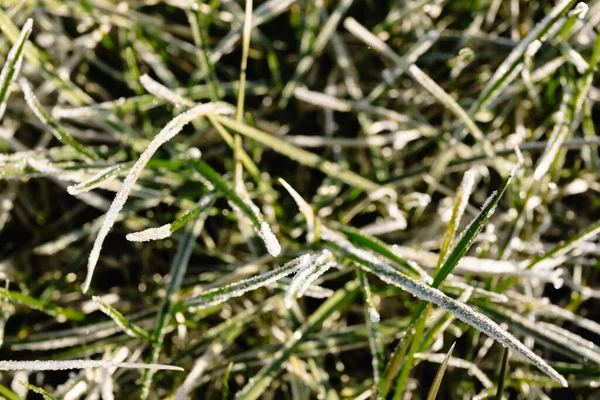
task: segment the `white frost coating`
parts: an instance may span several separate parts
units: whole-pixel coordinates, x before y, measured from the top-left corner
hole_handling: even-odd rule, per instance
[[[232,298],[238,297],[248,292],[270,284],[300,269],[304,268],[311,262],[312,256],[307,253],[271,271],[219,288],[211,289],[197,297],[185,301],[185,304],[191,306],[189,310],[196,311],[225,302]]]
[[[278,256],[281,252],[281,246],[268,223],[262,221],[260,229],[260,236],[265,243],[268,252],[273,256]]]
[[[538,52],[542,45],[542,42],[539,40],[534,40],[527,48],[524,54],[528,57],[532,57]]]
[[[576,5],[574,9],[569,12],[568,15],[569,17],[574,16],[575,16],[580,19],[584,19],[587,14],[589,10],[589,6],[585,3],[581,2]]]
[[[372,307],[369,306],[368,309],[369,316],[372,323],[376,323],[380,322],[380,315],[377,310]]]
[[[311,91],[304,87],[294,89],[294,95],[297,99],[313,105],[319,106],[324,108],[342,112],[348,112],[352,111],[352,107],[346,102],[335,97],[325,94],[317,92]]]
[[[44,174],[51,175],[56,175],[64,173],[65,171],[55,168],[51,166],[47,163],[42,161],[31,158],[27,158],[27,164],[31,166],[31,167]]]
[[[118,362],[99,360],[86,360],[81,359],[77,360],[46,360],[24,361],[11,361],[13,360],[0,361],[0,370],[5,371],[17,371],[21,370],[38,371],[49,371],[94,368],[121,368],[144,369],[169,370],[183,371],[184,369],[180,367],[168,365],[158,364],[130,363],[124,362]]]
[[[126,235],[126,239],[129,241],[138,242],[142,242],[158,240],[164,239],[170,237],[172,233],[170,229],[171,229],[171,224],[166,224],[159,227],[154,228],[150,228],[142,231],[131,233]]]
[[[311,206],[306,202],[294,188],[281,178],[279,178],[279,181],[292,197],[296,203],[296,204],[299,209],[300,213],[302,213],[306,220],[307,226],[307,240],[311,243],[314,239],[315,227],[315,218],[314,213]]]
[[[324,251],[316,255],[311,256],[307,263],[298,269],[288,288],[284,297],[284,304],[287,309],[291,308],[293,304],[293,300],[301,296],[298,295],[305,281],[316,271],[318,267],[324,264],[332,258],[331,252],[325,249]]]
[[[322,265],[318,265],[315,269],[306,279],[302,284],[299,289],[298,296],[300,297],[304,296],[307,290],[311,287],[312,283],[328,270],[338,264],[334,261],[331,261]]]
[[[164,98],[175,105],[176,107],[180,107],[182,105],[188,105],[193,104],[193,102],[181,96],[153,79],[149,75],[145,74],[140,77],[140,82],[145,89],[150,93],[158,97]]]
[[[107,182],[109,182],[117,177],[116,173],[125,167],[127,163],[123,164],[120,164],[106,168],[101,170],[90,178],[83,182],[73,185],[67,186],[67,192],[74,196],[86,192],[90,191],[98,187]],[[102,180],[103,177],[113,173],[115,174]]]
[[[93,296],[92,298],[94,302],[102,312],[112,319],[126,334],[134,338],[138,338],[139,336],[123,323],[120,318],[118,318],[113,314],[112,310],[108,308],[101,298],[97,296]]]
[[[546,362],[513,336],[485,315],[475,312],[472,308],[465,304],[450,298],[440,291],[424,283],[415,280],[387,265],[379,262],[372,256],[365,257],[365,252],[355,247],[349,242],[334,235],[329,235],[330,231],[325,228],[323,238],[331,240],[329,236],[335,238],[335,243],[348,253],[361,260],[361,266],[367,271],[374,274],[386,283],[394,285],[410,293],[420,299],[437,305],[454,315],[458,319],[474,327],[491,338],[521,354],[542,371],[565,387],[569,386],[566,379],[550,366]],[[325,232],[328,232],[327,238]]]
[[[130,193],[141,172],[150,159],[160,146],[168,141],[178,134],[183,128],[187,124],[203,115],[210,114],[218,114],[231,113],[231,107],[222,103],[208,103],[196,106],[183,113],[180,114],[168,123],[154,138],[130,170],[114,200],[106,214],[104,221],[97,236],[88,260],[87,275],[85,281],[82,286],[82,290],[85,294],[89,288],[95,267],[99,257],[103,242],[114,224]]]
[[[24,78],[19,79],[19,84],[22,90],[27,104],[34,114],[44,125],[48,125],[49,121],[47,117],[41,112],[36,102],[38,101],[29,82]]]
[[[31,35],[33,20],[29,17],[23,26],[19,37],[8,53],[5,63],[0,74],[0,88],[6,87],[6,92],[3,100],[0,104],[0,119],[2,119],[6,109],[7,100],[9,96],[10,86],[15,80],[19,74],[24,56],[24,51],[21,52],[15,62],[15,59],[19,48],[24,41]],[[12,71],[12,76],[9,76],[12,64],[14,67]]]

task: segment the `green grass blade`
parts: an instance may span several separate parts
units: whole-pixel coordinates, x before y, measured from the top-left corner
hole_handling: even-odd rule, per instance
[[[71,147],[86,159],[92,161],[96,161],[100,159],[98,155],[81,144],[75,139],[62,127],[56,122],[54,120],[51,115],[41,104],[34,94],[30,84],[25,78],[21,78],[19,82],[27,103],[31,110],[44,126],[46,126],[60,142]]]
[[[98,296],[93,296],[93,301],[98,305],[100,310],[109,317],[128,335],[135,338],[150,339],[149,333],[135,324],[131,322],[122,314],[111,306],[105,302]]]
[[[28,38],[32,31],[33,21],[30,17],[23,26],[19,36],[9,52],[5,63],[0,74],[0,121],[2,118],[6,110],[8,99],[10,95],[10,86],[17,78],[21,68],[23,59],[23,49]]]
[[[437,396],[441,383],[447,367],[448,362],[453,352],[455,346],[455,342],[451,347],[439,368],[434,379],[427,397],[427,400],[435,400]]]
[[[481,231],[488,220],[494,212],[501,198],[515,174],[518,166],[514,166],[500,187],[487,199],[480,212],[476,217],[462,233],[458,242],[441,266],[432,283],[432,287],[437,288],[455,268],[460,260],[467,252],[470,248],[474,239]]]
[[[141,242],[164,239],[171,236],[176,231],[180,229],[203,213],[209,210],[215,199],[215,194],[210,194],[203,197],[196,205],[196,206],[189,211],[180,218],[171,223],[155,228],[149,228],[142,231],[134,232],[127,235],[126,239],[130,241]]]
[[[567,387],[567,381],[543,360],[509,333],[485,315],[476,312],[469,306],[447,296],[438,290],[422,282],[415,280],[387,265],[382,263],[375,257],[369,253],[356,248],[338,235],[330,231],[324,231],[322,237],[325,242],[337,251],[341,251],[347,256],[360,264],[366,271],[375,275],[385,282],[400,288],[420,299],[438,306],[449,312],[462,321],[480,331],[493,339],[521,354],[554,380]]]
[[[56,400],[58,399],[42,388],[39,387],[23,381],[16,381],[16,383],[25,387],[35,393],[42,395],[45,400]]]
[[[504,392],[505,383],[508,370],[509,348],[504,348],[503,356],[502,360],[500,373],[496,391],[495,400],[502,400]]]
[[[264,242],[269,253],[274,256],[280,255],[281,247],[277,239],[257,206],[253,204],[249,197],[242,198],[212,167],[202,160],[196,160],[193,164],[197,171],[213,185],[220,192],[227,198],[232,206],[236,207],[240,210],[247,216],[256,232]]]
[[[54,317],[60,317],[75,321],[82,321],[86,318],[85,314],[81,313],[77,311],[53,305],[38,299],[16,292],[10,291],[0,287],[0,296],[1,296],[32,309],[40,311]]]

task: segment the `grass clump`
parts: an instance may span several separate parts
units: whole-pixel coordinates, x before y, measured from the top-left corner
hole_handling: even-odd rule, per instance
[[[591,398],[600,379],[598,239],[600,217],[597,121],[600,2],[565,0],[546,2],[383,1],[258,0],[82,2],[41,1],[0,2],[0,280],[0,396],[25,400],[28,390],[46,398],[161,399],[354,398],[358,399],[513,398]]]

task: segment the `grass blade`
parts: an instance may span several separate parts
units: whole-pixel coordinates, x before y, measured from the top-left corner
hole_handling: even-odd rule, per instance
[[[310,265],[313,260],[310,254],[305,254],[277,268],[263,274],[258,275],[224,287],[212,289],[196,297],[184,301],[184,305],[190,307],[195,310],[199,310],[225,302],[232,298],[238,297],[248,292],[270,284],[294,272]]]
[[[441,382],[445,373],[449,360],[453,352],[455,346],[455,342],[451,347],[439,368],[434,379],[427,397],[427,400],[435,400],[437,396]]]
[[[428,285],[413,279],[387,265],[382,263],[369,253],[356,248],[332,231],[324,231],[322,238],[337,250],[341,250],[352,259],[360,263],[362,268],[378,277],[383,281],[389,284],[394,285],[427,302],[435,304],[454,315],[455,317],[485,334],[495,340],[519,353],[558,383],[566,387],[567,381],[543,360],[509,333],[485,315],[475,312],[472,308],[447,296],[438,290]]]
[[[172,120],[159,132],[140,156],[137,162],[133,165],[123,183],[122,187],[116,195],[106,215],[103,223],[97,236],[88,260],[87,275],[82,287],[84,294],[89,289],[94,270],[98,261],[103,242],[114,224],[120,212],[125,204],[134,185],[143,169],[160,146],[174,137],[182,130],[184,126],[196,119],[208,113],[227,113],[231,112],[231,108],[227,105],[219,103],[208,103],[199,105],[179,115]]]
[[[6,110],[8,99],[10,95],[10,87],[18,76],[22,65],[23,57],[23,50],[26,42],[32,31],[33,21],[30,17],[23,26],[17,40],[11,48],[8,54],[7,58],[0,74],[0,121],[2,118]]]
[[[128,335],[132,337],[137,338],[149,339],[150,337],[149,333],[135,324],[131,322],[124,316],[118,311],[108,304],[104,302],[101,298],[97,296],[93,296],[93,301],[98,305],[100,310],[109,317]]]
[[[281,251],[281,246],[268,223],[265,220],[259,208],[246,196],[242,197],[233,189],[229,185],[211,166],[201,160],[197,160],[193,164],[197,171],[201,173],[217,190],[223,193],[233,207],[237,207],[240,210],[247,216],[256,232],[264,242],[268,252],[274,256],[278,256]]]
[[[503,396],[506,377],[508,369],[509,349],[505,347],[503,354],[500,373],[496,391],[495,400],[502,400]]]
[[[126,240],[137,242],[143,242],[163,239],[170,237],[172,233],[182,228],[188,223],[210,208],[213,203],[215,198],[215,194],[209,194],[201,199],[195,207],[180,218],[173,222],[156,228],[150,228],[140,231],[131,233],[126,236]]]
[[[45,390],[39,387],[23,381],[17,381],[15,382],[25,387],[35,393],[42,395],[42,397],[46,400],[59,400],[51,394]]]
[[[31,371],[54,371],[78,369],[97,368],[118,368],[141,369],[166,370],[183,371],[183,368],[169,365],[120,362],[107,361],[103,360],[82,360],[62,360],[58,361],[54,360],[18,361],[6,360],[0,361],[0,370],[5,371],[18,371],[22,370]]]
[[[96,161],[100,159],[100,157],[92,151],[83,146],[75,139],[62,127],[54,121],[50,113],[44,108],[36,97],[29,83],[25,78],[21,78],[19,81],[20,86],[24,94],[27,103],[29,107],[42,124],[50,130],[56,139],[62,143],[71,147],[86,159],[92,161]]]
[[[255,128],[251,127],[228,118],[217,116],[214,118],[225,126],[280,153],[297,162],[304,165],[321,170],[325,174],[337,179],[353,187],[369,192],[382,188],[379,185],[351,171],[344,168],[338,164],[327,161],[315,154],[292,145],[284,141]]]
[[[86,316],[78,311],[73,310],[53,305],[38,299],[16,292],[10,291],[0,287],[0,296],[8,299],[25,306],[45,313],[50,316],[66,318],[66,319],[76,321],[83,321]]]

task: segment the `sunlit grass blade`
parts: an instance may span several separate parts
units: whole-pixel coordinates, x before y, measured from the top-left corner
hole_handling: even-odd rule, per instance
[[[306,337],[310,333],[318,329],[325,320],[334,312],[342,310],[347,304],[351,302],[357,293],[360,285],[355,279],[347,283],[344,288],[337,291],[316,310],[307,319],[294,333],[292,337],[273,355],[269,363],[262,368],[246,385],[243,389],[236,394],[236,398],[240,400],[253,400],[259,398],[281,371],[284,364]]]
[[[11,48],[7,56],[6,60],[0,73],[0,121],[2,118],[6,110],[7,104],[10,94],[10,87],[18,76],[22,65],[23,57],[23,49],[28,38],[32,31],[33,21],[30,17],[23,26],[17,40]]]
[[[503,356],[501,366],[495,399],[496,400],[502,400],[504,392],[505,383],[508,369],[509,350],[508,348],[504,348]]]
[[[439,368],[434,379],[427,397],[427,400],[436,400],[438,392],[450,358],[453,352],[455,346],[455,342],[450,348],[447,354]]]
[[[278,178],[279,182],[288,192],[292,197],[296,203],[300,212],[305,218],[307,226],[307,240],[311,242],[318,239],[320,222],[316,217],[312,208],[302,197],[294,188],[281,178]]]
[[[451,246],[468,202],[475,183],[475,172],[470,170],[464,174],[463,179],[456,195],[456,199],[452,211],[440,248],[438,266],[442,264]]]
[[[149,339],[150,337],[149,333],[135,324],[131,322],[117,310],[105,302],[98,296],[93,296],[93,301],[98,305],[100,310],[109,317],[128,335],[132,337],[137,338]]]
[[[169,122],[153,139],[130,170],[114,200],[105,216],[104,221],[97,236],[88,260],[87,275],[82,287],[84,294],[89,289],[94,270],[99,258],[103,243],[110,230],[114,224],[120,212],[125,204],[134,185],[143,169],[160,146],[168,141],[178,134],[188,123],[208,113],[231,113],[231,108],[227,105],[208,103],[199,105],[179,115]]]
[[[438,287],[454,269],[462,258],[470,248],[475,238],[481,231],[486,223],[493,214],[502,196],[516,173],[519,164],[511,169],[510,173],[505,179],[501,186],[496,190],[492,194],[486,201],[482,207],[480,212],[461,234],[459,240],[439,269],[434,278],[432,287]]]
[[[46,360],[24,361],[11,361],[4,360],[0,362],[0,370],[5,371],[17,371],[21,370],[30,371],[54,371],[93,368],[118,368],[141,369],[166,370],[183,371],[183,368],[169,365],[120,362],[116,362],[101,360]]]
[[[55,122],[50,114],[42,105],[36,97],[29,83],[25,78],[21,78],[19,82],[27,103],[29,107],[42,124],[47,127],[60,142],[73,148],[87,160],[96,161],[101,158],[95,153],[82,145],[68,133],[65,129]]]

